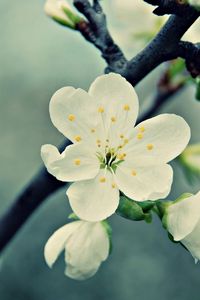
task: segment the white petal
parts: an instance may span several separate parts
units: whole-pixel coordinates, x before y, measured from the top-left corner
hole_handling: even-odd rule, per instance
[[[181,200],[174,204],[170,205],[167,211],[167,219],[166,217],[168,231],[171,233],[174,238],[174,240],[178,241],[184,239],[187,235],[191,233],[198,222],[200,218],[200,192],[195,195],[185,199]]]
[[[127,128],[134,126],[138,113],[138,107],[139,107],[137,95],[132,85],[124,78],[120,74],[111,73],[109,74],[100,76],[91,85],[89,90],[89,94],[93,96],[98,106],[104,108],[104,112],[102,113],[103,121],[107,132],[110,128],[122,134],[126,132]],[[115,118],[115,122],[112,122],[111,118]]]
[[[44,254],[46,262],[50,268],[54,264],[60,254],[64,249],[65,248],[65,244],[67,240],[73,233],[81,225],[81,221],[76,221],[63,226],[53,233],[53,234],[48,240],[45,246],[44,250]]]
[[[41,156],[44,163],[49,173],[55,176],[56,176],[56,168],[52,168],[52,163],[57,160],[59,160],[61,155],[60,154],[58,150],[55,146],[48,144],[41,146]]]
[[[60,154],[55,146],[51,145],[46,145],[42,146],[41,153],[42,158],[49,173],[56,177],[60,181],[68,182],[93,178],[95,177],[99,170],[99,166],[100,164],[98,159],[94,153],[90,151],[89,147],[83,143],[78,144],[69,146]]]
[[[63,8],[70,9],[70,7],[67,3],[66,1],[56,0],[47,0],[44,7],[45,12],[48,16],[58,18],[64,21],[62,22],[66,22],[65,21],[73,24],[69,19],[65,13],[64,14]]]
[[[79,136],[82,141],[88,141],[92,135],[90,131],[98,125],[100,121],[100,117],[97,111],[96,104],[94,100],[88,93],[81,89],[75,89],[72,87],[64,87],[57,91],[52,97],[50,103],[50,115],[52,122],[57,129],[73,142],[76,142],[76,137]]]
[[[83,271],[79,269],[76,267],[72,266],[68,264],[65,271],[65,275],[71,278],[72,279],[78,280],[82,281],[80,280],[85,280],[90,278],[95,275],[95,274],[98,270],[98,267],[93,269],[89,268],[88,269]],[[99,265],[100,267],[100,264]]]
[[[81,219],[89,221],[99,221],[105,219],[114,213],[119,203],[119,192],[116,187],[112,188],[113,180],[113,175],[109,171],[101,170],[97,176],[93,179],[85,181],[76,182],[71,185],[68,190],[67,193],[71,206],[76,215],[78,215]],[[105,182],[99,182],[104,178],[105,176]]]
[[[200,261],[200,222],[199,220],[196,226],[191,233],[184,238],[181,242],[190,252],[194,258],[195,260],[195,262],[196,264],[199,259]]]
[[[74,233],[68,240],[66,244],[65,251],[65,260],[67,264],[66,274],[69,276],[80,280],[88,278],[94,275],[98,269],[102,261],[103,261],[108,257],[109,253],[109,240],[106,232],[101,223],[86,222],[82,222],[82,225]]]
[[[185,120],[181,117],[174,114],[163,114],[147,120],[143,122],[136,126],[132,134],[129,142],[124,150],[132,159],[136,159],[144,166],[148,164],[151,165],[159,164],[169,162],[180,154],[188,144],[190,137],[190,129],[188,125]],[[152,149],[148,149],[149,145]]]
[[[116,181],[119,188],[125,195],[136,201],[155,200],[165,198],[169,193],[171,188],[173,173],[171,166],[164,164],[160,166],[145,167],[141,167],[136,164],[131,163],[125,161],[118,166],[116,172]]]

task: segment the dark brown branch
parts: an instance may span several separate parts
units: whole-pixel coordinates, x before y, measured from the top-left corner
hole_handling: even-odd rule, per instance
[[[47,197],[60,188],[67,184],[57,180],[51,175],[47,172],[45,167],[42,167],[35,176],[28,184],[19,196],[15,200],[13,203],[1,217],[0,222],[0,251],[4,249],[4,248],[30,216],[35,210]],[[72,142],[66,141],[60,148],[61,152]]]
[[[178,56],[185,59],[186,63],[186,66],[192,77],[195,78],[198,76],[200,76],[200,44],[194,44],[189,42],[185,42],[181,41],[179,44],[178,52]]]
[[[132,85],[135,85],[154,69],[162,63],[166,61],[174,59],[179,57],[179,44],[180,40],[189,27],[193,24],[198,17],[198,13],[194,12],[192,15],[186,16],[182,18],[178,16],[171,16],[167,22],[161,30],[153,40],[147,45],[145,49],[138,54],[138,55],[128,62],[126,70],[123,75],[127,78]]]
[[[144,0],[145,2],[158,7],[152,12],[155,14],[161,16],[167,14],[175,14],[181,16],[183,16],[189,13],[192,13],[195,9],[186,2],[188,1],[182,0]]]
[[[99,4],[99,1],[95,1],[96,6],[98,4],[98,10],[91,5],[88,0],[73,0],[76,7],[87,19],[87,21],[83,21],[77,25],[78,29],[85,38],[101,51],[102,55],[106,61],[108,65],[105,72],[113,71],[121,74],[134,86],[159,65],[164,62],[179,57],[179,41],[192,24],[196,21],[199,16],[199,12],[198,12],[190,6],[186,5],[183,16],[172,15],[154,39],[141,52],[128,62],[126,60],[120,48],[116,45],[111,37],[107,28],[105,16]],[[152,1],[156,6],[156,2],[161,2],[159,1]]]
[[[84,14],[88,21],[82,21],[77,24],[77,28],[81,33],[84,37],[87,40],[93,44],[101,51],[102,56],[107,63],[109,71],[113,71],[119,73],[121,73],[125,68],[127,64],[127,60],[121,50],[114,42],[107,28],[106,17],[98,1],[94,1],[94,5],[92,6],[89,1],[81,0],[74,0],[74,4],[79,11]]]

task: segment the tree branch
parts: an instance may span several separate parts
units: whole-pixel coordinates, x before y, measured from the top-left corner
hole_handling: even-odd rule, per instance
[[[198,17],[198,13],[194,12],[194,13],[190,15],[183,18],[175,15],[171,16],[167,22],[161,30],[156,36],[141,52],[128,62],[125,72],[123,74],[132,85],[136,85],[140,81],[148,74],[163,62],[177,58],[180,54],[179,49],[179,45],[180,40],[189,27],[193,24]]]
[[[84,37],[87,40],[93,44],[97,48],[101,51],[102,56],[107,63],[107,72],[113,71],[119,73],[121,73],[125,68],[127,64],[127,60],[121,50],[114,42],[107,28],[106,17],[98,1],[96,0],[92,6],[89,1],[81,0],[74,0],[74,4],[79,11],[86,17],[88,21],[82,21],[77,24],[77,28]]]
[[[151,5],[158,6],[153,12],[155,14],[161,16],[167,14],[175,14],[181,16],[183,16],[189,13],[192,13],[195,9],[195,8],[189,5],[186,0],[143,0]]]
[[[106,72],[113,71],[121,74],[135,86],[140,81],[149,73],[161,63],[169,59],[175,58],[174,54],[179,55],[178,49],[180,40],[182,36],[186,31],[198,17],[198,12],[193,12],[183,18],[176,16],[171,16],[169,20],[163,28],[147,47],[131,60],[128,63],[122,52],[114,42],[108,31],[106,24],[106,19],[99,4],[99,0],[94,0],[93,6],[86,0],[75,0],[74,2],[78,10],[84,14],[88,21],[82,21],[77,28],[87,40],[94,44],[101,52],[108,65]],[[43,167],[25,189],[15,200],[11,206],[0,219],[0,250],[2,250],[34,211],[48,196],[64,185],[64,183],[57,180],[49,174]],[[150,116],[174,93],[170,93],[158,94],[155,102],[152,108],[144,117],[140,117],[140,121]]]
[[[101,51],[103,57],[108,64],[108,66],[105,71],[106,73],[112,71],[119,73],[123,76],[134,86],[144,78],[148,74],[163,62],[179,57],[179,41],[192,24],[196,21],[199,16],[199,12],[190,6],[188,5],[181,5],[184,9],[184,13],[182,16],[172,15],[157,35],[141,52],[129,61],[126,60],[120,48],[116,45],[111,37],[106,24],[106,18],[97,0],[95,1],[93,7],[88,0],[74,0],[74,3],[77,9],[85,16],[88,21],[83,21],[77,24],[77,28],[85,38]],[[147,2],[153,2],[156,6],[158,1],[150,0]],[[98,11],[94,6],[98,4]]]

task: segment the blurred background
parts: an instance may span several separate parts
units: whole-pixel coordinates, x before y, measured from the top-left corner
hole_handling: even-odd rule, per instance
[[[61,257],[51,271],[45,264],[43,256],[43,248],[46,241],[53,232],[68,221],[67,216],[71,211],[66,198],[64,188],[47,199],[43,204],[33,215],[0,256],[0,299],[5,300],[81,300],[103,299],[118,300],[138,299],[145,300],[162,299],[199,300],[200,286],[200,265],[195,265],[191,255],[181,247],[173,244],[168,239],[166,233],[162,228],[159,220],[155,217],[153,222],[150,226],[143,222],[131,222],[114,215],[111,219],[113,231],[113,251],[111,256],[101,267],[98,273],[92,278],[83,282],[76,282],[64,276],[64,263]],[[12,1],[0,0],[0,34],[1,38],[0,59],[0,139],[1,146],[0,155],[0,216],[6,210],[15,198],[36,172],[41,165],[40,150],[41,145],[47,143],[58,145],[63,141],[63,136],[52,126],[48,112],[48,106],[51,95],[59,88],[68,85],[87,89],[95,77],[103,73],[105,64],[97,50],[83,39],[78,33],[71,31],[58,25],[45,16],[43,12],[44,0],[30,1],[24,0]],[[128,5],[132,1],[103,0],[108,17],[108,23],[116,39],[125,50],[128,57],[137,49],[138,45],[130,31],[129,41],[124,41],[125,32],[133,28],[144,25],[136,12],[132,16]],[[193,87],[188,87],[171,100],[162,110],[162,112],[174,112],[183,116],[192,128],[192,142],[200,142],[200,104],[194,99],[194,91]],[[185,177],[182,169],[178,163],[173,163],[175,174],[170,200],[184,192],[195,192],[200,189],[200,181],[191,187]],[[155,92],[155,86],[163,66],[151,74],[136,87],[141,103],[146,103],[151,100]],[[146,24],[150,15],[149,8],[143,16]],[[195,34],[200,36],[196,25]],[[122,1],[126,8],[120,8]],[[149,5],[143,4],[144,10]],[[141,0],[133,2],[138,4]]]

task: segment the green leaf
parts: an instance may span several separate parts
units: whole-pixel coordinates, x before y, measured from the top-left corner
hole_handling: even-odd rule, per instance
[[[147,200],[149,201],[139,202],[138,201],[138,205],[142,208],[143,212],[147,212],[151,210],[155,205],[155,202],[153,201]]]
[[[199,76],[196,80],[196,92],[195,96],[198,101],[200,101],[200,78]]]
[[[121,196],[120,199],[119,205],[116,212],[119,215],[127,219],[137,221],[144,220],[149,221],[150,219],[149,214],[145,214],[142,208],[138,203],[133,200],[130,199],[125,196]]]
[[[79,218],[75,213],[71,213],[68,217],[69,219],[74,220],[79,220]]]

